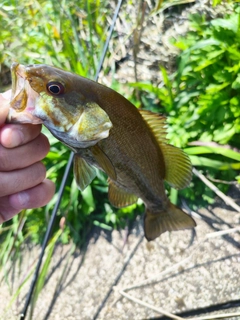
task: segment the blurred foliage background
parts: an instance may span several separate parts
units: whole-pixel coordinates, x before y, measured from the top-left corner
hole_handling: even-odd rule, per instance
[[[239,4],[235,1],[221,1],[215,0],[208,5],[215,6],[222,2],[228,7],[228,13],[211,19],[201,14],[194,14],[190,17],[191,27],[185,36],[177,39],[169,39],[179,51],[174,71],[165,69],[162,64],[158,66],[160,82],[148,82],[138,81],[122,84],[115,80],[116,65],[112,62],[105,65],[100,81],[106,77],[112,87],[122,93],[137,106],[167,115],[169,139],[173,145],[183,148],[190,155],[193,165],[197,167],[223,191],[227,192],[230,184],[239,184],[240,154],[240,16]],[[96,0],[33,0],[23,1],[5,0],[0,2],[0,87],[3,92],[9,83],[9,67],[14,60],[23,64],[36,63],[45,63],[59,67],[93,79],[95,74],[116,4],[114,1]],[[84,240],[94,225],[109,230],[123,227],[134,220],[137,215],[144,211],[141,203],[122,209],[117,209],[110,206],[107,197],[106,175],[99,171],[93,183],[82,193],[78,190],[72,174],[69,176],[54,229],[54,242],[83,244]],[[19,257],[21,245],[28,243],[41,244],[58,192],[45,208],[27,210],[0,226],[0,265],[4,266],[7,260]],[[69,150],[43,129],[51,144],[51,150],[44,161],[48,177],[55,182],[58,191],[69,155]],[[195,208],[214,201],[214,193],[194,176],[190,187],[182,191],[178,192],[167,189],[172,201],[177,202],[181,197],[186,198],[190,207]],[[195,1],[148,1],[145,21],[154,14],[157,18],[164,12],[164,8],[177,7],[177,3],[189,3]],[[128,34],[122,28],[123,41],[135,35],[134,31],[146,27],[140,11]],[[133,1],[127,0],[121,12],[121,25],[133,23],[127,9],[128,5],[132,5]],[[108,61],[114,61],[115,49],[119,42],[119,32],[114,32],[108,55]],[[141,33],[139,32],[139,42],[141,42]]]

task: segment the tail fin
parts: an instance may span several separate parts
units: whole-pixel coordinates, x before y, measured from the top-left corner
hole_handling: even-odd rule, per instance
[[[144,230],[146,239],[149,241],[153,240],[159,236],[163,233],[167,231],[172,231],[184,229],[189,229],[195,227],[196,225],[195,221],[191,217],[185,213],[179,208],[169,202],[168,208],[164,211],[157,213],[152,213],[147,208],[146,212],[144,224]]]

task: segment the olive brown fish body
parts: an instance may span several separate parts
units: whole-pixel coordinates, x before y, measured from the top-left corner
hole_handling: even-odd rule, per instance
[[[74,174],[79,187],[82,191],[96,175],[93,166],[105,171],[109,178],[109,200],[115,207],[123,207],[136,202],[137,198],[141,198],[146,206],[145,223],[144,229],[146,238],[152,240],[159,236],[162,232],[188,228],[193,228],[195,224],[194,220],[180,209],[171,204],[165,193],[164,179],[176,188],[183,188],[189,184],[191,177],[191,163],[187,156],[182,150],[167,144],[164,117],[147,111],[140,111],[131,103],[121,95],[109,88],[90,80],[60,69],[44,65],[31,65],[26,67],[19,65],[14,65],[13,72],[20,78],[24,79],[26,88],[14,93],[11,105],[13,109],[22,96],[38,94],[34,107],[25,101],[26,108],[9,117],[9,122],[21,122],[21,114],[30,112],[33,119],[41,119],[44,125],[61,141],[68,146],[75,152],[74,165]]]

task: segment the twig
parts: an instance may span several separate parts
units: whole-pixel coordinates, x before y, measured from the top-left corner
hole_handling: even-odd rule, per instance
[[[144,27],[143,29],[143,24],[146,12],[146,7],[147,3],[144,1],[142,4],[140,1],[139,6],[137,21],[137,25],[136,27],[133,31],[133,39],[134,43],[133,48],[134,68],[135,77],[135,81],[138,82],[137,67],[137,55],[139,51],[139,47],[142,34]]]
[[[154,311],[164,315],[170,318],[178,320],[185,320],[185,318],[180,317],[169,312],[161,308],[157,308],[132,296],[128,294],[123,290],[119,292],[121,294],[130,300],[150,309]],[[240,316],[240,312],[236,312],[238,313],[228,313],[215,315],[199,317],[197,318],[189,318],[186,320],[205,320],[224,319],[234,317],[238,317]]]
[[[211,233],[210,233],[207,235],[208,239],[213,238],[219,236],[225,235],[227,234],[237,232],[235,231],[240,231],[240,227],[235,227],[237,228],[231,228],[227,230],[218,231]]]
[[[200,179],[212,190],[227,204],[233,208],[238,212],[240,213],[240,206],[237,205],[231,198],[227,196],[222,192],[212,183],[202,174],[197,170],[198,169],[193,168],[193,173]]]
[[[132,296],[128,294],[123,290],[119,292],[121,293],[120,294],[124,296],[130,300],[131,300],[141,305],[150,309],[154,310],[154,311],[164,315],[172,319],[181,320],[186,320],[183,318],[170,313],[167,311],[161,308],[157,308],[147,303]]]
[[[237,185],[239,184],[238,181],[229,181],[218,179],[213,178],[209,176],[208,175],[208,179],[214,182],[225,184],[230,185]]]
[[[238,317],[240,316],[240,312],[236,313],[230,313],[222,314],[207,316],[196,318],[188,318],[188,320],[207,320],[220,319],[224,319],[234,317]]]

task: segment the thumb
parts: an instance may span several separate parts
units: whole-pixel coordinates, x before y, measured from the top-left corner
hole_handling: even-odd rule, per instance
[[[0,94],[0,128],[3,125],[7,117],[9,110],[9,103],[10,101],[9,94],[11,90],[8,91],[2,94]]]

